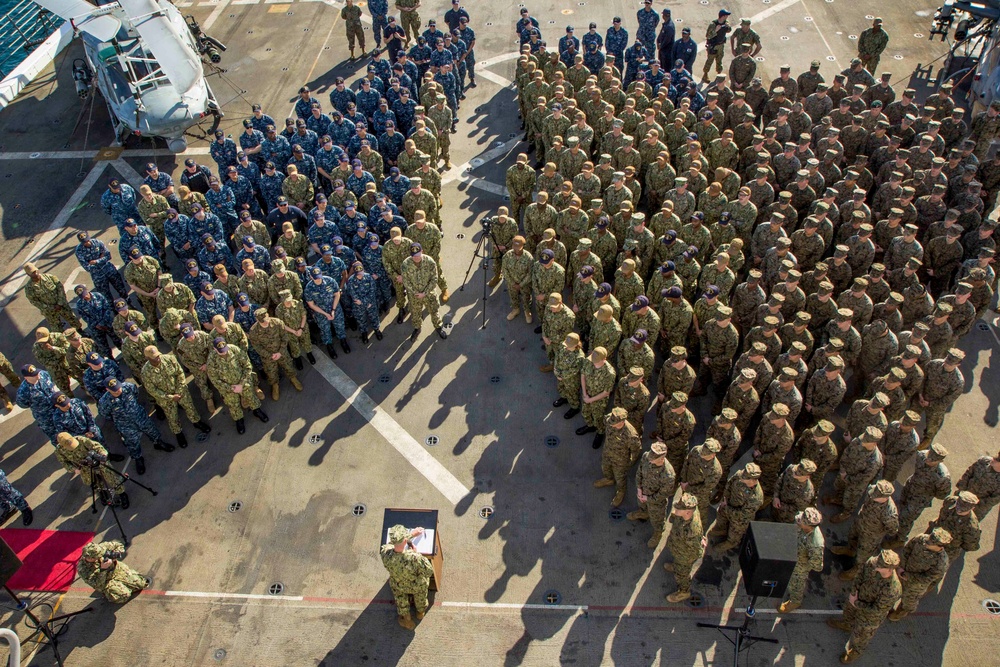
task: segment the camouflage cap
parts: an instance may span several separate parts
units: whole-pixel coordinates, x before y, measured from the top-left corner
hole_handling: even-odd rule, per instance
[[[953,541],[953,537],[949,531],[941,527],[935,527],[927,533],[929,536],[929,541],[936,546],[946,546]]]
[[[819,526],[822,522],[822,516],[818,509],[814,507],[808,507],[796,515],[796,521],[801,524],[811,526]]]
[[[689,398],[687,393],[679,391],[676,391],[671,394],[668,404],[669,408],[675,408],[685,406]]]
[[[842,357],[835,356],[828,357],[825,369],[827,371],[841,370],[845,367],[845,363]]]
[[[100,558],[104,554],[105,550],[101,543],[91,542],[82,549],[81,555],[85,558],[95,560]]]
[[[901,421],[904,425],[915,426],[920,423],[921,419],[921,414],[914,410],[906,410],[902,416]]]
[[[977,495],[969,491],[962,491],[958,493],[957,505],[962,509],[966,509],[977,506],[980,502],[980,501]]]
[[[752,383],[756,381],[757,375],[756,371],[750,368],[745,368],[740,371],[740,381],[744,383]]]
[[[720,444],[717,439],[711,438],[707,438],[702,446],[702,455],[706,452],[716,454],[720,452],[722,448]]]
[[[744,467],[741,473],[744,479],[759,479],[762,473],[760,466],[756,463],[752,462],[748,462]]]
[[[684,510],[697,508],[698,504],[698,500],[695,495],[688,493],[684,493],[677,502],[678,508]]]
[[[884,392],[876,392],[872,397],[869,402],[871,407],[880,408],[884,408],[889,405],[889,399]]]
[[[934,443],[927,451],[926,455],[928,461],[937,462],[942,461],[947,457],[948,453],[947,449],[942,445],[938,443]]]
[[[592,350],[591,355],[595,361],[603,361],[607,359],[608,354],[607,349],[601,346],[597,346]]]
[[[945,364],[950,365],[959,365],[965,357],[965,353],[961,350],[957,348],[952,348],[948,350],[945,359]]]
[[[627,377],[627,382],[633,382],[637,380],[641,380],[644,376],[644,369],[640,366],[632,366],[629,370]]]
[[[782,403],[775,403],[767,414],[766,419],[773,420],[784,419],[788,417],[790,413],[788,406]]]
[[[900,562],[899,555],[894,551],[887,549],[882,549],[876,558],[876,567],[881,568],[894,568],[898,566]]]
[[[868,426],[860,436],[861,440],[865,442],[876,442],[881,441],[884,436],[884,434],[882,430],[874,426]]]
[[[402,525],[398,524],[389,528],[388,535],[390,543],[396,545],[401,543],[408,539],[411,531]]]
[[[580,335],[574,332],[570,332],[566,337],[563,344],[566,348],[571,347],[576,348],[580,343]]]
[[[667,452],[667,447],[665,443],[661,441],[658,441],[651,444],[650,451],[652,455],[651,458],[657,458],[664,457]]]
[[[816,425],[820,432],[826,435],[832,434],[835,430],[835,425],[828,420],[824,419],[818,421]]]
[[[835,351],[840,351],[844,349],[844,343],[842,339],[838,338],[830,338],[828,342],[826,347],[830,350]]]
[[[893,483],[887,480],[883,479],[876,482],[873,486],[873,496],[876,498],[886,498],[891,497],[895,489]]]
[[[738,413],[732,408],[727,407],[723,408],[719,415],[720,421],[727,423],[734,423],[738,418]]]
[[[670,348],[670,361],[678,361],[682,359],[686,359],[688,357],[688,353],[686,347],[678,345],[676,345]]]
[[[807,458],[803,458],[795,467],[795,474],[802,476],[809,476],[815,473],[817,469],[816,464],[811,460]]]

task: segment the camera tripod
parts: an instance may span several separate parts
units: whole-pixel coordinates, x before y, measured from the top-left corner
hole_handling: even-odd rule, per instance
[[[487,239],[491,239],[495,248],[497,244],[492,229],[492,222],[488,217],[480,221],[483,229],[464,277],[459,291],[464,291],[477,258],[482,260],[481,264],[483,272],[482,320],[481,330],[486,328],[486,310],[488,294],[489,268],[492,258],[491,254],[487,248]]]
[[[755,607],[757,596],[753,595],[745,613],[744,621],[741,626],[730,626],[698,622],[697,627],[713,628],[717,629],[734,645],[734,658],[733,663],[734,667],[738,667],[740,653],[750,648],[755,642],[762,641],[777,644],[778,640],[750,634],[750,625],[755,619],[756,612]],[[734,638],[729,637],[728,632],[736,633]]]
[[[32,611],[33,607],[25,600],[21,600],[7,585],[3,584],[4,589],[16,603],[17,609],[24,612],[28,619],[25,623],[34,630],[31,635],[22,641],[22,645],[32,641],[40,634],[46,639],[48,646],[52,647],[56,664],[60,667],[64,666],[58,646],[58,637],[66,631],[69,619],[75,616],[94,611],[94,608],[90,606],[78,611],[51,617],[44,622]],[[37,603],[36,607],[45,606],[54,609],[48,603]],[[56,629],[54,624],[62,622]]]
[[[110,508],[116,524],[122,536],[123,543],[128,547],[129,541],[117,514],[116,506],[120,505],[123,509],[127,509],[130,504],[127,493],[123,492],[119,495],[112,489],[108,487],[108,483],[98,471],[102,469],[109,471],[121,482],[131,482],[148,491],[154,496],[159,495],[155,490],[131,478],[127,473],[119,472],[104,461],[94,461],[89,468],[91,472],[92,513],[97,513],[97,503],[98,497],[104,506]]]

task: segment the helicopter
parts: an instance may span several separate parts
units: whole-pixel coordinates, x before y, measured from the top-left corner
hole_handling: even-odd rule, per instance
[[[87,58],[74,60],[73,75],[78,95],[84,99],[91,94],[95,84],[105,100],[114,125],[117,143],[121,145],[131,136],[146,136],[163,138],[172,152],[182,152],[187,148],[186,130],[210,116],[214,117],[213,132],[224,115],[205,77],[203,56],[213,63],[218,62],[226,46],[204,33],[192,17],[185,18],[169,0],[113,0],[97,5],[81,0],[35,0],[37,4],[68,21],[82,40]]]

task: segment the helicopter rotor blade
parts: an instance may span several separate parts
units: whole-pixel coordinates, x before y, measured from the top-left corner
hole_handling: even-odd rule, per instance
[[[37,4],[68,21],[72,21],[77,29],[91,35],[100,41],[105,42],[111,41],[117,34],[121,27],[120,21],[111,15],[93,15],[98,9],[105,10],[118,3],[110,3],[99,8],[84,0],[34,0]]]
[[[170,81],[182,97],[204,78],[200,59],[190,46],[186,35],[181,33],[181,27],[171,21],[164,13],[164,9],[154,0],[118,0],[126,14],[133,22],[133,26]]]

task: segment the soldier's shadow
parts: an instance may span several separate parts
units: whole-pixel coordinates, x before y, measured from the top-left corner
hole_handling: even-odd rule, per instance
[[[319,667],[338,667],[344,665],[398,665],[416,633],[398,627],[394,600],[387,578],[386,582],[359,616],[351,622],[352,611],[336,611],[329,616],[332,625],[350,625],[338,643],[318,663]],[[427,618],[434,618],[433,597],[429,597],[432,605]]]

